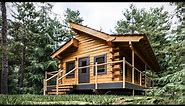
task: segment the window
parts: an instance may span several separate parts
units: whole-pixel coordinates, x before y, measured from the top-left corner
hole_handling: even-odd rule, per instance
[[[97,64],[106,63],[106,54],[102,55],[96,56],[94,58],[94,65],[97,61]],[[105,74],[106,73],[106,69],[107,65],[100,65],[102,66],[97,66],[97,74]],[[95,74],[95,66],[94,68],[94,76]]]
[[[66,62],[66,73],[67,73],[75,68],[75,61],[68,61],[70,62]],[[65,77],[67,78],[74,78],[75,76],[75,72],[74,71],[72,72]]]

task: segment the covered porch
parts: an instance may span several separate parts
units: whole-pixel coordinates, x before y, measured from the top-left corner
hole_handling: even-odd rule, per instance
[[[75,66],[75,68],[70,71],[62,76],[60,76],[63,71],[64,70],[61,70],[53,72],[47,72],[45,73],[44,86],[43,91],[44,89],[44,95],[47,93],[45,92],[52,88],[55,88],[55,94],[60,94],[60,88],[63,86],[68,86],[72,85],[73,86],[73,90],[89,90],[96,89],[94,90],[103,89],[128,89],[139,90],[143,90],[147,88],[152,86],[152,81],[149,77],[145,75],[145,71],[141,71],[133,65],[128,62],[125,57],[122,57],[122,60],[115,61],[98,64],[97,62],[93,65],[89,65],[81,67]],[[99,82],[99,78],[101,77],[98,77],[97,70],[99,66],[112,66],[112,64],[120,64],[122,68],[120,69],[122,69],[119,76],[119,81],[115,81],[113,80],[105,82]],[[83,83],[79,83],[79,70],[82,69],[86,69],[89,68],[93,68],[95,71],[95,79],[94,77],[95,82]],[[74,72],[75,77],[74,80],[75,80],[73,84],[63,84],[63,80],[62,79],[64,78],[72,72]],[[53,84],[51,86],[50,84],[50,80],[51,82],[53,78],[55,80]],[[131,69],[133,72],[129,73],[131,72],[127,71]],[[110,78],[112,79],[112,75]],[[128,76],[131,76],[131,78],[129,77]],[[127,77],[126,75],[127,74]]]

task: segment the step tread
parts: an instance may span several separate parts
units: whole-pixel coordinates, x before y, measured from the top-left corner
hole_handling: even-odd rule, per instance
[[[57,94],[56,92],[51,92],[51,91],[46,94]],[[67,94],[66,93],[66,92],[58,92],[58,94]]]
[[[58,91],[70,91],[72,89],[58,89]],[[56,89],[52,89],[51,91],[56,91]]]

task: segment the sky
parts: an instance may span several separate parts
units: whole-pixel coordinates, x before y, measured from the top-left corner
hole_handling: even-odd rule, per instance
[[[127,7],[128,9],[130,4],[134,4],[138,9],[144,8],[147,10],[152,7],[159,7],[164,6],[164,10],[169,11],[169,13],[173,14],[175,7],[170,5],[169,2],[54,2],[56,3],[52,2],[50,3],[54,4],[53,11],[54,13],[59,14],[59,15],[61,19],[62,20],[64,16],[64,9],[65,11],[68,7],[69,8],[76,11],[77,10],[79,10],[81,18],[82,16],[84,20],[83,23],[83,25],[87,25],[87,26],[98,30],[102,29],[103,32],[110,34],[113,32],[115,32],[114,27],[116,26],[116,22],[121,19],[123,18],[122,12],[126,10]]]

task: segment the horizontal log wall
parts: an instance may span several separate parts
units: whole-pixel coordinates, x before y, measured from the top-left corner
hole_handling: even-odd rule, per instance
[[[77,51],[68,56],[64,58],[62,64],[63,62],[63,69],[66,70],[66,62],[68,61],[75,60],[82,57],[90,57],[90,65],[93,65],[94,63],[94,56],[103,55],[101,54],[106,54],[107,58],[107,62],[111,62],[110,57],[110,52],[109,50],[110,48],[105,41],[100,40],[91,36],[85,35],[87,34],[82,33],[82,34],[76,36],[76,40],[77,38],[79,41],[79,46]],[[111,66],[109,65],[107,65],[107,74],[104,74],[98,75],[98,83],[104,82],[108,82],[112,81],[112,74],[110,70],[111,70]],[[64,78],[63,81],[64,84],[76,84],[77,80],[76,77],[74,78]],[[90,67],[90,83],[95,83],[94,68],[95,67]],[[65,70],[63,74],[67,73],[65,72]],[[76,69],[75,71],[77,71]],[[76,72],[75,73],[76,75]]]

